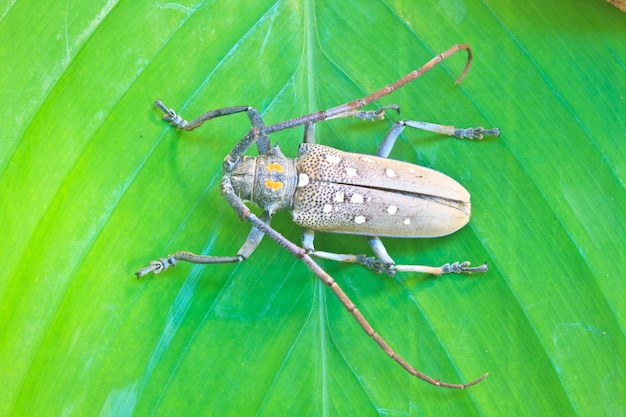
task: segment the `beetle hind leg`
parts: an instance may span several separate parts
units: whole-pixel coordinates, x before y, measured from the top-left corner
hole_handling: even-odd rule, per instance
[[[413,272],[424,273],[437,276],[453,273],[459,274],[460,273],[468,274],[487,271],[487,263],[472,268],[469,261],[459,262],[447,263],[439,267],[426,266],[420,265],[396,265],[392,258],[388,254],[386,249],[379,237],[373,236],[368,238],[369,243],[376,256],[382,261],[385,266],[386,270],[382,271],[393,277],[396,272]]]

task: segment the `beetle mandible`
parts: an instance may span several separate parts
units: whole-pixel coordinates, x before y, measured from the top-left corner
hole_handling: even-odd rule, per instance
[[[336,118],[353,117],[363,120],[382,120],[387,109],[399,112],[399,106],[392,105],[366,111],[357,110],[389,94],[420,76],[458,51],[464,50],[468,53],[467,63],[456,84],[464,78],[471,65],[472,53],[468,44],[459,44],[448,49],[397,81],[367,96],[336,107],[266,126],[257,110],[249,106],[229,107],[206,112],[189,123],[158,100],[154,104],[165,113],[163,118],[173,126],[190,131],[214,118],[245,112],[253,126],[224,159],[221,186],[222,195],[242,219],[252,224],[252,229],[236,256],[209,256],[180,251],[151,263],[135,273],[139,278],[151,272],[157,274],[182,261],[200,264],[233,263],[246,260],[256,248],[265,234],[304,262],[324,284],[330,288],[365,331],[387,354],[412,375],[436,386],[461,389],[474,385],[483,380],[488,373],[468,383],[455,384],[439,381],[419,371],[398,355],[372,327],[331,276],[318,266],[313,257],[361,264],[378,273],[383,272],[392,276],[397,272],[418,272],[434,274],[486,272],[487,264],[471,268],[469,262],[456,262],[438,267],[415,265],[397,265],[386,251],[379,237],[402,237],[409,238],[442,236],[455,232],[470,220],[470,195],[465,188],[446,175],[427,168],[387,158],[397,138],[406,126],[460,138],[482,139],[483,135],[499,136],[499,129],[485,129],[481,127],[462,129],[436,124],[406,120],[396,122],[384,139],[375,156],[346,152],[314,143],[314,128],[316,123]],[[375,256],[330,253],[314,250],[314,231],[362,235],[366,236]],[[295,159],[285,157],[277,146],[270,146],[269,134],[297,126],[304,126],[304,140]],[[303,227],[302,248],[291,242],[270,226],[272,215],[279,210],[290,210],[295,223]],[[251,202],[264,210],[259,218],[243,202]],[[255,143],[260,155],[254,157],[243,155]]]

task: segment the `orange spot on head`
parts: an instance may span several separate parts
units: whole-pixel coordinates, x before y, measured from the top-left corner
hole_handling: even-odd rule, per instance
[[[283,187],[283,183],[280,181],[274,181],[270,179],[266,179],[265,181],[265,185],[266,187],[275,191],[278,190]]]
[[[269,172],[277,172],[281,173],[285,171],[284,170],[283,166],[279,163],[271,163],[267,165],[267,168]]]

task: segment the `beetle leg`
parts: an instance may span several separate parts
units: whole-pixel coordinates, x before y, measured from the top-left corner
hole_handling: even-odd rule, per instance
[[[303,229],[302,238],[302,247],[310,256],[339,262],[356,263],[363,265],[377,273],[383,272],[392,277],[398,272],[413,272],[424,273],[437,276],[453,273],[457,274],[462,273],[469,274],[479,272],[486,272],[488,268],[486,263],[475,267],[470,267],[470,261],[447,263],[439,267],[419,265],[396,265],[394,260],[390,257],[384,245],[379,237],[375,236],[368,237],[368,242],[377,257],[366,257],[365,255],[341,254],[315,250],[313,245],[314,235],[314,231],[310,229]]]
[[[462,262],[455,262],[451,264],[448,263],[440,267],[436,267],[417,265],[396,265],[392,258],[388,255],[387,251],[379,237],[373,236],[367,238],[369,243],[376,256],[384,263],[385,267],[384,272],[393,277],[396,272],[416,272],[429,274],[438,276],[451,273],[463,273],[470,274],[476,272],[487,272],[487,265],[486,263],[476,267],[470,267],[470,262],[466,261]]]
[[[155,261],[151,261],[149,266],[143,268],[135,273],[138,279],[152,272],[158,274],[166,270],[170,267],[174,267],[178,261],[184,261],[197,264],[209,264],[234,263],[244,261],[248,258],[257,247],[264,235],[256,226],[253,226],[246,239],[243,245],[235,256],[226,257],[216,256],[199,255],[189,252],[183,251],[179,251],[173,254]],[[266,212],[260,219],[269,224],[271,217]]]
[[[315,250],[313,242],[315,233],[314,230],[306,228],[302,230],[302,248],[311,256],[323,259],[327,259],[339,262],[344,262],[359,263],[359,258],[365,258],[365,255],[339,254]]]
[[[395,264],[394,260],[390,257],[384,245],[379,237],[375,236],[368,236],[368,242],[370,246],[376,255],[380,260],[384,266],[383,272],[392,277],[395,276],[395,270],[392,268]]]
[[[314,234],[315,234],[314,230],[306,228],[302,228],[302,247],[308,252],[315,252],[315,251],[313,243],[314,239]]]
[[[440,267],[436,267],[417,265],[396,265],[394,260],[388,255],[387,251],[379,237],[371,236],[368,241],[372,249],[384,267],[380,272],[384,272],[393,277],[396,272],[416,272],[429,274],[438,276],[451,273],[461,273],[470,274],[476,272],[486,272],[488,267],[486,263],[475,267],[470,267],[470,262],[466,261],[462,262],[447,263]]]
[[[395,110],[399,115],[400,111],[399,106],[394,104],[388,105],[375,110],[370,110],[366,111],[354,109],[348,110],[342,113],[328,117],[327,120],[338,118],[342,118],[353,117],[357,118],[361,120],[368,120],[373,121],[380,120],[384,120],[385,116],[385,111],[390,109]]]
[[[190,131],[197,128],[207,121],[215,118],[234,114],[242,112],[246,112],[253,128],[260,132],[264,130],[264,124],[262,119],[258,112],[254,107],[248,106],[237,106],[213,110],[206,112],[190,121],[184,119],[171,108],[167,108],[161,100],[157,99],[154,104],[158,108],[164,112],[163,119],[179,129]],[[261,133],[257,141],[257,147],[260,154],[268,153],[271,147],[269,138],[266,134]]]
[[[304,137],[303,142],[305,143],[309,143],[314,144],[315,142],[315,138],[314,134],[315,128],[315,123],[306,123],[304,127]]]
[[[491,136],[499,136],[500,132],[498,128],[486,129],[481,126],[473,128],[456,128],[453,126],[448,126],[424,122],[404,120],[397,123],[402,123],[403,125],[418,129],[420,129],[458,138],[473,139],[482,140],[484,135]]]
[[[368,257],[363,254],[356,255],[352,254],[343,254],[321,251],[316,251],[313,244],[314,236],[314,231],[311,229],[303,229],[302,238],[302,248],[311,256],[322,259],[326,259],[338,262],[355,263],[362,265],[375,272],[378,273],[384,272],[391,276],[395,275],[395,271],[394,271],[388,267],[394,263],[392,259],[387,255],[383,248],[384,253],[383,256],[386,256],[386,260],[381,260],[374,257]]]
[[[378,274],[383,273],[383,272],[391,276],[395,275],[394,265],[386,263],[375,257],[371,256],[369,257],[364,254],[360,254],[356,255],[352,254],[340,254],[331,252],[319,251],[306,252],[311,256],[322,259],[326,259],[338,262],[351,263],[362,265]]]
[[[398,137],[402,132],[406,126],[413,128],[420,129],[458,138],[473,139],[481,140],[484,135],[493,136],[499,136],[500,132],[498,128],[489,129],[485,129],[481,126],[473,128],[467,128],[463,129],[452,126],[448,126],[424,122],[405,120],[401,120],[394,124],[385,137],[376,154],[377,156],[388,157]]]
[[[477,272],[485,272],[489,269],[487,263],[474,267],[470,267],[470,261],[465,261],[463,262],[455,262],[451,264],[447,263],[439,267],[435,267],[418,265],[396,265],[392,266],[392,269],[399,272],[417,272],[440,276],[444,274],[456,273],[457,274],[462,273],[469,274]]]

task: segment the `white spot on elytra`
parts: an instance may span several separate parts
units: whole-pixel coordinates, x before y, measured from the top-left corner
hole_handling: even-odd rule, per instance
[[[300,173],[298,178],[298,182],[297,187],[303,187],[309,184],[309,177],[308,175],[304,173]]]
[[[357,224],[361,224],[365,222],[366,220],[364,216],[356,216],[354,219],[355,223]]]
[[[360,194],[356,193],[352,195],[350,200],[352,204],[353,203],[362,203],[363,201],[363,196]]]
[[[396,206],[390,205],[387,209],[388,214],[393,215],[397,212],[397,208]]]
[[[362,157],[361,160],[365,162],[370,163],[374,162],[373,160],[367,157]]]
[[[356,169],[352,168],[346,168],[346,172],[348,176],[356,176],[357,174],[357,173]]]
[[[342,192],[336,192],[334,196],[334,201],[337,202],[341,203],[344,202],[344,193]]]
[[[404,225],[408,225],[406,226],[410,225],[411,221],[409,218],[406,218],[404,221]]]
[[[416,172],[415,169],[411,168],[409,168],[409,172],[414,173]]]
[[[396,176],[396,174],[394,170],[389,168],[387,169],[386,170],[386,175],[391,178]]]
[[[327,154],[326,157],[326,161],[330,162],[328,163],[338,164],[341,160],[342,159],[337,156],[332,154]]]
[[[325,204],[323,208],[323,212],[326,213],[330,213],[332,210],[332,205],[330,204]]]

